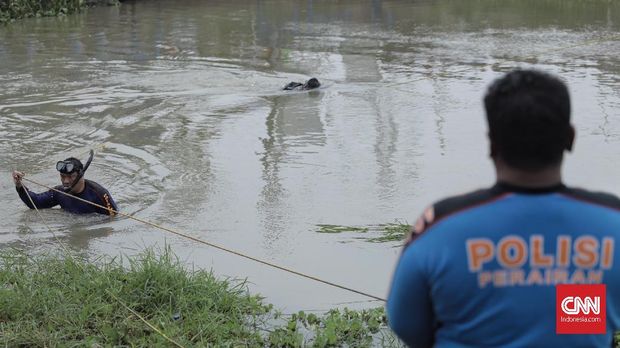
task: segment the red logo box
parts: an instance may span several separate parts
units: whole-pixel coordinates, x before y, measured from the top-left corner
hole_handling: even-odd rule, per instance
[[[606,334],[606,288],[605,284],[580,285],[566,284],[561,284],[556,286],[556,334]]]

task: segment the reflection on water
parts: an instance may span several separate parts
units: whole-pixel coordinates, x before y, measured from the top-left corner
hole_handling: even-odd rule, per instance
[[[112,234],[115,230],[111,227],[102,227],[98,228],[72,228],[70,232],[61,239],[67,244],[73,248],[80,250],[87,250],[91,242],[96,239],[103,238]]]
[[[271,109],[266,118],[265,126],[266,130],[266,137],[261,139],[264,148],[263,155],[260,159],[263,168],[262,175],[263,185],[257,207],[258,211],[262,214],[262,222],[265,233],[264,246],[269,249],[286,247],[276,242],[290,230],[290,219],[287,213],[287,190],[283,183],[286,178],[281,176],[281,166],[289,166],[302,167],[308,164],[296,163],[299,159],[303,162],[304,154],[313,154],[318,152],[317,148],[324,146],[325,141],[320,106],[324,94],[320,89],[306,92],[291,92],[284,95],[268,98]]]
[[[98,146],[88,177],[109,189],[123,211],[239,251],[378,295],[385,295],[398,250],[389,245],[352,242],[343,236],[313,233],[317,224],[364,226],[414,220],[425,205],[444,196],[490,184],[493,178],[487,150],[481,97],[489,81],[516,66],[535,66],[561,75],[570,85],[578,137],[575,153],[567,159],[567,182],[617,192],[616,148],[620,142],[620,2],[561,0],[402,1],[235,1],[131,1],[119,7],[97,8],[66,18],[35,18],[0,27],[0,124],[1,198],[5,205],[0,222],[0,244],[54,249],[57,243],[38,216],[19,202],[8,173],[13,169],[25,170],[35,180],[52,185],[58,180],[54,162]],[[253,289],[267,295],[270,301],[290,309],[319,308],[361,299],[353,295],[298,279],[161,232],[127,219],[101,220],[49,210],[42,214],[56,235],[71,247],[94,255],[132,253],[152,245],[171,244],[186,262],[234,277],[249,277]],[[320,90],[301,93],[280,90],[289,81],[302,81],[315,76],[324,84]],[[312,297],[302,290],[312,289]]]
[[[26,210],[17,216],[16,227],[14,231],[0,234],[1,240],[0,249],[9,248],[42,250],[49,249],[59,251],[66,247],[78,251],[85,251],[89,249],[91,241],[111,235],[116,230],[108,224],[114,221],[111,217],[96,214],[78,215],[67,213],[57,208],[41,210],[38,213],[34,210]],[[18,238],[10,237],[14,232]]]

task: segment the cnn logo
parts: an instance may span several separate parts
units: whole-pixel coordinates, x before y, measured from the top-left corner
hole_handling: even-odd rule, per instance
[[[589,284],[585,285],[567,284],[561,284],[556,286],[556,334],[606,334],[606,288],[604,284]]]
[[[563,312],[569,315],[585,314],[586,315],[590,314],[590,311],[597,315],[600,314],[600,296],[591,297],[587,297],[583,298],[579,297],[568,296],[562,300],[561,304],[561,308]]]

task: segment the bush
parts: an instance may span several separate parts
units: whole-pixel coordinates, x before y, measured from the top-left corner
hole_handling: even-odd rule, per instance
[[[19,19],[31,17],[56,16],[61,16],[81,11],[84,7],[99,4],[117,4],[118,0],[0,0],[0,22],[7,22]]]

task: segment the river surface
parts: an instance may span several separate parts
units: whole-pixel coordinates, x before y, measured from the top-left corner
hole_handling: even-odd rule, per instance
[[[366,238],[382,235],[377,226],[393,222],[412,223],[425,206],[443,197],[490,185],[494,181],[481,99],[490,81],[515,67],[536,67],[559,75],[568,82],[572,96],[573,120],[578,132],[575,151],[566,160],[565,182],[620,194],[620,71],[620,1],[535,0],[339,1],[171,1],[129,1],[118,7],[100,7],[63,18],[28,19],[0,27],[0,193],[0,244],[34,249],[59,249],[55,236],[72,248],[93,256],[133,255],[148,247],[171,248],[185,264],[214,271],[217,275],[248,280],[250,288],[284,311],[321,310],[336,306],[371,307],[381,303],[267,267],[125,218],[75,216],[56,209],[43,211],[43,220],[19,201],[9,174],[13,168],[27,172],[30,178],[52,186],[59,183],[55,162],[73,154],[85,160],[89,147],[97,151],[86,177],[108,187],[123,212],[255,257],[385,298],[399,250],[399,242],[371,243]],[[285,83],[317,77],[324,86],[310,93],[281,91]],[[370,228],[369,232],[317,233],[320,223]],[[36,192],[45,188],[29,185]]]

